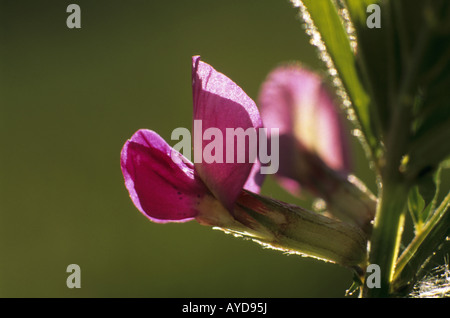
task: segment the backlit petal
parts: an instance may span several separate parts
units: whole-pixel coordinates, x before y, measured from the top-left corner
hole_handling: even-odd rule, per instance
[[[298,65],[291,65],[277,68],[270,74],[262,86],[259,98],[261,114],[266,128],[279,128],[280,140],[280,175],[290,177],[299,170],[295,165],[300,161],[303,152],[308,152],[308,157],[315,156],[331,168],[338,171],[346,172],[350,169],[348,141],[343,123],[338,107],[320,76]]]
[[[193,61],[192,75],[193,83],[193,100],[194,104],[193,115],[194,121],[201,120],[202,124],[201,135],[209,128],[216,128],[222,133],[223,141],[222,156],[222,163],[218,162],[207,163],[202,156],[202,162],[197,162],[194,154],[195,168],[202,180],[213,194],[218,198],[225,207],[231,210],[233,205],[247,181],[254,165],[249,159],[249,147],[257,148],[258,140],[252,145],[247,141],[245,147],[239,149],[236,142],[230,138],[226,138],[226,128],[232,129],[241,128],[245,131],[250,128],[257,134],[262,124],[259,112],[253,100],[236,84],[222,73],[218,72],[209,65],[201,61],[199,56],[194,56]],[[253,174],[248,183],[249,190],[258,190],[262,178]],[[242,150],[245,154],[245,163],[237,163],[237,152]],[[235,150],[232,162],[226,162],[226,155],[231,149]],[[204,140],[200,149],[203,151],[211,141]],[[196,140],[202,139],[197,135],[194,126],[194,149]]]
[[[155,132],[148,130],[139,130],[125,144],[121,153],[121,165],[126,187],[135,206],[152,221],[160,223],[173,222],[182,222],[192,220],[198,213],[196,208],[205,194],[209,193],[202,181],[195,176],[193,164],[186,160],[180,160],[176,163],[172,160],[171,155],[176,155],[179,159],[184,157],[173,149]]]

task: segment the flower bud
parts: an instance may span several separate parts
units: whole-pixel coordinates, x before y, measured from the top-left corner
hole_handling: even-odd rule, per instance
[[[280,160],[280,168],[277,174],[277,179],[286,189],[295,194],[299,194],[300,190],[304,188],[314,195],[323,199],[327,205],[328,212],[337,217],[360,227],[369,233],[371,226],[371,221],[374,217],[376,204],[374,198],[367,189],[355,185],[352,181],[355,177],[350,177],[349,142],[339,109],[324,82],[318,75],[298,65],[291,65],[277,68],[270,74],[262,86],[259,98],[262,120],[266,128],[279,128]]]

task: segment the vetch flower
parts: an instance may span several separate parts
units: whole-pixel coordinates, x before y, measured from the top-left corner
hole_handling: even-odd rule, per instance
[[[151,220],[158,223],[190,221],[194,219],[201,224],[214,227],[237,236],[243,236],[263,245],[290,253],[305,255],[351,267],[357,266],[365,260],[366,236],[357,228],[345,223],[325,217],[319,214],[241,189],[238,197],[233,203],[233,207],[231,211],[211,192],[195,170],[195,166],[170,146],[156,132],[141,129],[123,146],[121,163],[126,186],[133,202],[138,209]],[[171,159],[175,155],[181,159],[175,162]],[[219,189],[225,193],[227,189]],[[258,187],[251,188],[257,191]]]
[[[176,150],[170,147],[155,131],[140,129],[124,145],[121,155],[121,165],[126,187],[135,206],[151,220],[158,223],[175,222],[183,222],[195,219],[201,224],[218,228],[233,234],[246,237],[266,246],[292,253],[303,254],[355,268],[364,263],[366,255],[366,236],[358,227],[333,219],[269,198],[257,195],[263,179],[259,173],[260,164],[248,162],[206,162],[198,153],[193,163]],[[262,122],[256,105],[234,82],[201,61],[199,57],[193,57],[193,80],[194,120],[202,120],[202,135],[209,128],[215,128],[222,132],[228,128],[262,128]],[[194,142],[200,143],[203,154],[209,144],[200,139]],[[250,150],[246,148],[245,152],[247,156]]]
[[[279,127],[280,149],[280,168],[277,174],[278,180],[288,190],[296,194],[300,193],[301,188],[305,188],[313,194],[325,200],[328,211],[344,220],[354,223],[368,231],[375,212],[375,202],[371,194],[357,180],[354,176],[350,176],[349,140],[345,132],[345,127],[338,108],[333,97],[321,77],[298,64],[292,64],[276,68],[270,73],[260,89],[259,104],[263,121],[267,128]]]
[[[200,149],[200,153],[194,153],[195,165],[171,147],[155,132],[148,130],[139,130],[124,145],[121,155],[121,166],[127,188],[133,202],[140,211],[153,221],[162,223],[171,221],[180,222],[191,220],[197,216],[199,203],[207,195],[211,195],[218,199],[222,205],[231,210],[236,200],[243,188],[257,193],[262,182],[262,177],[258,172],[259,162],[208,162],[202,159],[203,151],[206,146],[202,138],[205,131],[209,128],[217,129],[225,135],[227,128],[261,128],[262,124],[258,110],[252,99],[246,95],[243,90],[226,76],[216,71],[209,65],[201,61],[199,56],[194,56],[192,68],[194,121],[201,120],[202,126],[199,132],[194,132],[194,144],[199,143],[201,147],[194,147],[194,150]],[[245,150],[247,157],[249,152],[248,146]],[[182,160],[171,160],[177,156]]]

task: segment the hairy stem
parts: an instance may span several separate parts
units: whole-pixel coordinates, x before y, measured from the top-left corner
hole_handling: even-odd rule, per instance
[[[369,264],[377,264],[380,268],[380,288],[366,288],[364,292],[364,297],[388,297],[390,290],[390,283],[393,276],[395,263],[397,258],[401,235],[403,226],[404,214],[406,206],[408,191],[403,184],[391,183],[386,183],[381,190],[381,198],[379,203],[374,225],[370,246]]]
[[[280,250],[286,253],[295,254],[317,258],[322,260],[339,264],[357,270],[361,265],[366,263],[366,256],[367,236],[357,227],[307,210],[300,207],[288,204],[280,201],[243,190],[232,212],[224,208],[219,201],[212,197],[207,197],[199,207],[200,213],[196,218],[199,223],[221,229],[228,233],[250,239],[264,246]]]
[[[428,25],[424,24],[418,37],[413,50],[406,64],[407,68],[403,71],[397,93],[389,100],[392,111],[392,115],[386,140],[385,162],[381,172],[382,187],[380,199],[376,214],[374,228],[370,243],[369,262],[380,266],[381,271],[380,276],[381,287],[369,289],[366,285],[363,295],[370,297],[388,297],[392,291],[391,284],[397,259],[409,189],[411,185],[400,170],[400,165],[409,143],[411,131],[413,101],[416,93],[419,68],[430,39],[430,29]]]

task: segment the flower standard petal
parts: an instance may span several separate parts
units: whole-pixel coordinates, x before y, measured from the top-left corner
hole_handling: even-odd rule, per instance
[[[193,88],[194,148],[201,149],[202,153],[201,162],[194,161],[195,169],[208,188],[223,205],[230,210],[248,179],[256,158],[251,158],[250,153],[257,153],[258,135],[257,129],[262,127],[261,119],[257,108],[253,100],[236,84],[223,74],[218,72],[209,65],[201,61],[199,56],[194,56],[192,70]],[[214,150],[219,152],[219,160],[209,161],[204,158],[204,150],[208,143],[203,138],[205,131],[212,128],[221,133],[223,139],[222,148]],[[250,137],[246,137],[245,146],[238,147],[237,138],[227,138],[227,128],[229,134],[231,131],[251,134],[255,134],[256,138],[252,142]],[[251,179],[247,185],[252,190],[257,191],[261,178],[252,174]],[[201,121],[201,136],[196,136],[195,121]],[[238,162],[238,152],[243,152],[245,156],[245,162]],[[226,158],[232,150],[234,156]],[[196,144],[196,140],[201,140],[201,146]]]
[[[149,130],[139,130],[125,144],[121,153],[121,165],[126,187],[135,206],[152,221],[160,223],[173,222],[182,222],[192,220],[198,213],[197,207],[203,196],[209,193],[207,189],[199,178],[195,176],[193,165],[172,148],[156,133]],[[185,160],[172,161],[174,156]]]

